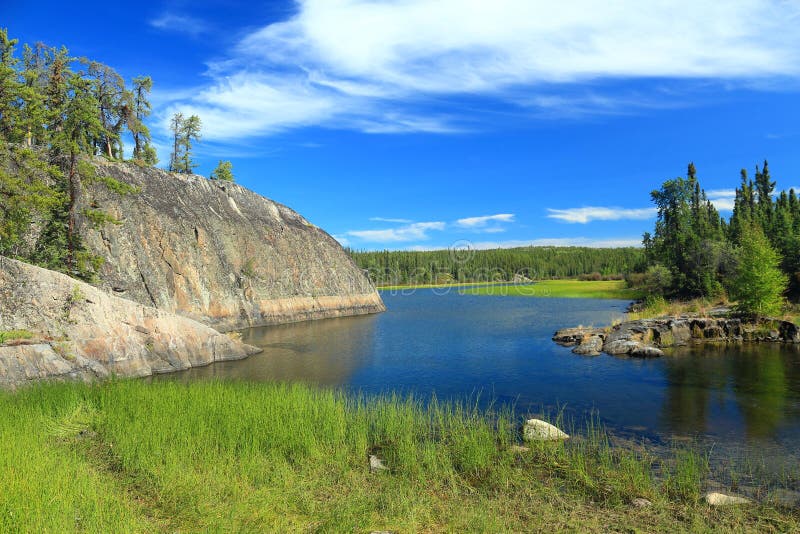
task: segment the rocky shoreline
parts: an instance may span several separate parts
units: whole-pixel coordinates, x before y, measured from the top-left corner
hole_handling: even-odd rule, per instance
[[[0,331],[25,332],[25,338],[8,340],[0,346],[0,388],[14,388],[25,383],[46,379],[69,379],[88,380],[116,375],[137,377],[186,369],[219,361],[240,359],[262,351],[258,348],[245,344],[194,320],[115,296],[65,275],[0,256]]]
[[[755,342],[800,343],[800,326],[784,320],[772,318],[749,319],[734,317],[708,317],[684,315],[679,317],[667,317],[630,321],[603,328],[589,327],[578,327],[561,329],[554,334],[553,341],[564,346],[574,346],[572,352],[580,355],[597,356],[604,352],[613,356],[655,357],[664,356],[664,349],[702,343],[732,343]]]

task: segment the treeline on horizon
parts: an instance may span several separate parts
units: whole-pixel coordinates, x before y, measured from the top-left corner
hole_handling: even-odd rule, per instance
[[[428,251],[349,251],[359,267],[368,271],[373,282],[378,285],[399,285],[462,282],[518,281],[559,278],[572,278],[586,276],[593,278],[620,278],[627,273],[644,271],[646,264],[644,249],[638,248],[596,248],[580,247],[531,246],[516,248],[483,250],[459,249]]]

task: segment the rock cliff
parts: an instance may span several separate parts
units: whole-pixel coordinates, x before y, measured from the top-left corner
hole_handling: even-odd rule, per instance
[[[110,295],[101,290],[63,275],[0,256],[0,333],[15,330],[26,331],[29,338],[0,344],[0,387],[13,387],[26,382],[46,378],[70,378],[87,379],[115,374],[122,376],[141,376],[184,369],[218,361],[243,358],[260,350],[235,340],[193,320]]]
[[[99,208],[115,217],[120,223],[94,227],[89,219],[80,220],[80,230],[90,250],[106,260],[100,271],[100,287],[124,298],[191,318],[220,330],[226,330],[313,319],[380,312],[385,309],[380,297],[366,276],[334,239],[292,210],[233,183],[212,181],[199,176],[171,174],[155,168],[142,168],[132,164],[94,161],[98,173],[138,187],[138,193],[121,196],[100,185],[88,185],[81,198],[83,207]]]

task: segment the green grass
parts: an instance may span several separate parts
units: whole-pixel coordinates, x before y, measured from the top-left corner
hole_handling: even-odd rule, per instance
[[[470,404],[421,403],[413,399],[388,396],[371,399],[300,385],[197,382],[188,385],[176,382],[115,381],[97,385],[47,384],[0,395],[0,532],[197,532],[365,532],[384,529],[398,532],[643,531],[714,531],[718,530],[793,531],[800,529],[799,514],[763,504],[714,510],[696,500],[707,463],[691,452],[677,451],[673,458],[659,461],[645,452],[613,448],[603,430],[591,424],[566,443],[539,443],[523,454],[509,451],[520,435],[518,421],[510,411],[480,411]],[[378,454],[391,470],[373,475],[367,468],[367,454]],[[628,503],[637,496],[654,501],[650,508],[632,509]]]
[[[508,296],[556,297],[569,298],[591,298],[612,299],[633,300],[643,297],[640,291],[626,288],[626,281],[590,281],[568,280],[547,280],[530,284],[483,287],[461,290],[464,294]]]
[[[17,340],[25,340],[30,339],[34,337],[33,333],[27,330],[11,330],[9,331],[0,331],[0,344],[4,343],[8,341]]]
[[[453,282],[449,283],[419,284],[397,285],[391,285],[377,286],[378,291],[400,290],[434,288],[455,288],[490,285],[492,286],[497,285],[506,285],[510,282]]]

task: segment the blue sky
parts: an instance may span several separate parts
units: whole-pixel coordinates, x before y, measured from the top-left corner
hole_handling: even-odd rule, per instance
[[[728,209],[741,167],[751,169],[766,158],[780,189],[800,185],[800,2],[769,0],[614,2],[571,1],[568,7],[534,0],[307,0],[252,3],[243,1],[150,2],[134,6],[104,2],[36,2],[36,9],[18,2],[0,6],[0,25],[23,42],[43,41],[112,65],[127,78],[146,73],[154,79],[152,128],[162,162],[169,160],[167,122],[175,110],[198,114],[204,122],[203,139],[196,147],[200,174],[208,174],[220,159],[232,160],[238,183],[289,206],[355,249],[395,249],[514,246],[529,244],[585,244],[594,246],[636,244],[654,222],[648,194],[664,180],[683,174],[689,161],[696,163],[701,182],[720,209]]]

